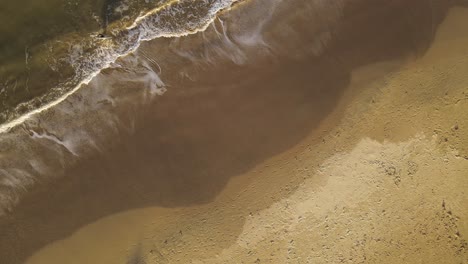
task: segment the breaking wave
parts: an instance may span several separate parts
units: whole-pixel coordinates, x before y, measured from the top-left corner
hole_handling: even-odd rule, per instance
[[[62,56],[50,55],[49,66],[52,70],[59,71],[65,68],[72,68],[71,76],[68,76],[55,87],[48,90],[43,94],[9,109],[5,109],[0,115],[0,133],[5,132],[23,122],[32,116],[61,102],[80,88],[83,84],[87,84],[100,72],[108,67],[119,58],[133,52],[140,46],[141,42],[163,37],[179,37],[205,30],[215,18],[217,13],[230,7],[236,0],[201,0],[197,1],[187,0],[172,0],[137,18],[131,26],[123,29],[117,26],[109,29],[109,36],[103,36],[96,32],[87,38],[83,38],[77,41],[71,37],[56,42],[47,48],[51,51],[64,50]],[[28,53],[26,53],[26,63],[28,63]]]

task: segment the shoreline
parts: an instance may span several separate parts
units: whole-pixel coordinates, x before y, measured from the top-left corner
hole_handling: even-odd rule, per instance
[[[356,32],[345,31],[353,26],[367,24],[365,20],[354,19],[346,9],[343,16],[357,23],[344,28],[345,33],[329,43],[323,55],[299,62],[286,56],[274,65],[268,57],[258,66],[237,65],[231,61],[211,66],[216,76],[202,68],[206,72],[193,81],[163,78],[166,83],[173,86],[166,95],[147,105],[139,116],[133,132],[120,137],[110,151],[106,149],[66,169],[67,177],[55,179],[33,195],[29,195],[0,223],[4,239],[0,240],[6,258],[19,263],[35,253],[45,258],[57,256],[54,247],[67,247],[67,238],[71,241],[82,232],[92,236],[94,232],[84,231],[89,224],[103,226],[100,222],[116,218],[116,230],[124,230],[154,217],[156,231],[148,241],[165,250],[165,258],[171,257],[174,263],[183,258],[183,252],[172,252],[171,249],[186,247],[191,254],[203,254],[195,237],[207,231],[207,248],[213,247],[220,254],[239,243],[237,239],[250,219],[254,219],[253,226],[260,226],[258,214],[298,190],[303,182],[311,180],[315,191],[326,186],[330,177],[317,177],[326,159],[338,153],[338,161],[330,160],[325,168],[334,168],[330,163],[341,163],[339,157],[347,157],[362,138],[369,137],[375,141],[364,141],[364,150],[367,145],[384,152],[389,148],[396,148],[400,154],[415,143],[428,148],[443,158],[446,153],[438,150],[460,140],[459,155],[465,155],[463,137],[438,135],[435,149],[431,140],[416,138],[413,144],[410,139],[423,130],[428,138],[431,126],[444,120],[443,130],[449,129],[457,115],[444,119],[442,114],[432,121],[419,117],[413,122],[409,115],[394,110],[396,102],[403,109],[412,103],[405,102],[403,87],[408,88],[415,101],[410,113],[417,115],[422,111],[418,107],[433,111],[442,102],[435,100],[434,106],[425,103],[424,97],[439,96],[438,84],[417,69],[428,70],[434,61],[443,61],[432,46],[441,42],[431,42],[424,56],[404,62],[402,68],[400,60],[428,45],[424,39],[415,47],[407,43],[387,43],[396,33],[414,36],[397,25],[382,40],[373,38],[372,33],[389,20],[379,19],[375,25],[359,28]],[[143,44],[138,51],[151,57],[161,51],[153,47],[170,40],[157,40]],[[141,208],[143,217],[137,213],[133,224],[118,216]],[[433,87],[426,93],[421,89],[411,89],[417,80],[424,80]],[[120,245],[120,257],[133,252],[137,241],[131,241],[132,246]],[[460,82],[450,91],[449,102],[459,100]],[[198,34],[180,40],[186,47],[197,41]],[[381,47],[369,50],[364,57],[359,44]],[[180,237],[176,229],[195,220],[196,223],[181,231]],[[215,24],[205,33],[216,37],[217,29]],[[110,77],[121,75],[116,69],[105,72]],[[369,39],[356,43],[355,36],[366,35]],[[146,254],[154,249],[144,244],[141,251]],[[276,35],[274,30],[265,37],[266,43]],[[395,186],[394,179],[390,177],[384,186]],[[434,76],[444,76],[445,72],[437,68]],[[447,155],[452,165],[456,157],[451,152]],[[384,141],[401,142],[402,147],[388,144]],[[209,218],[196,211],[203,207],[202,212],[211,213]],[[168,56],[160,61],[162,66],[173,57]],[[458,45],[451,52],[466,51]],[[157,208],[147,215],[144,208]],[[240,87],[231,86],[233,80],[238,81]],[[169,223],[175,217],[181,217],[176,223]],[[264,256],[272,253],[263,247]],[[451,66],[453,56],[445,62]],[[452,109],[446,109],[447,113],[457,113]],[[210,224],[203,227],[203,219]],[[422,161],[427,161],[427,156],[421,156]],[[448,143],[444,143],[443,137],[448,137]],[[204,85],[198,90],[197,82]],[[413,76],[421,78],[411,82]],[[222,203],[211,207],[221,199]],[[273,220],[283,217],[275,215]],[[336,58],[343,59],[338,64]],[[318,85],[311,88],[310,83]]]
[[[451,105],[440,115],[431,119],[417,118],[425,113],[434,113],[445,103],[438,100],[439,86],[430,76],[446,73],[454,77],[463,75],[467,63],[456,58],[468,42],[468,38],[454,42],[452,55],[443,58],[439,52],[444,46],[443,39],[435,44],[423,58],[409,61],[368,65],[353,72],[350,85],[338,104],[316,129],[312,130],[294,146],[257,164],[248,170],[232,178],[213,201],[190,206],[150,207],[129,210],[107,216],[81,228],[63,240],[52,243],[30,258],[28,264],[48,263],[59,255],[73,263],[83,261],[82,255],[106,263],[139,259],[148,263],[222,263],[234,260],[238,262],[295,263],[327,263],[339,261],[381,263],[410,262],[422,260],[432,263],[452,263],[466,259],[467,210],[463,208],[467,198],[463,193],[468,184],[465,176],[468,171],[467,160],[459,157],[468,154],[468,141],[456,146],[456,138],[463,140],[467,125],[463,120],[463,111],[468,105],[456,106],[467,82],[453,82],[449,90]],[[453,9],[443,30],[451,37],[458,35],[453,23],[467,15],[466,9]],[[433,128],[440,124],[443,131],[449,133],[458,120],[460,135],[451,135],[447,143],[441,134],[433,134]],[[407,105],[406,97],[417,98],[406,111],[393,111]],[[431,84],[424,89],[411,89],[421,79]],[[464,66],[454,71],[445,71],[455,61]],[[76,259],[70,260],[70,250],[76,250],[78,244]],[[432,68],[435,59],[442,65]],[[382,81],[390,71],[390,80]],[[419,73],[418,79],[407,79]],[[433,101],[428,101],[424,94],[431,96]],[[112,237],[113,243],[109,243],[106,237]],[[375,92],[376,86],[382,88],[380,92]]]
[[[186,30],[180,33],[175,32],[171,33],[163,33],[159,35],[149,36],[143,38],[139,38],[134,45],[125,52],[121,54],[116,52],[111,59],[105,58],[104,65],[97,70],[89,73],[89,76],[80,81],[74,88],[48,103],[45,104],[31,111],[27,112],[4,123],[0,124],[0,134],[6,133],[13,128],[20,125],[33,116],[49,109],[61,103],[77,91],[84,85],[89,84],[90,81],[103,71],[107,69],[120,58],[127,56],[137,50],[141,44],[141,42],[148,41],[158,38],[174,38],[181,37],[205,31],[216,18],[218,13],[219,13],[230,8],[233,3],[239,2],[239,0],[225,0],[231,3],[227,5],[222,3],[217,6],[205,20],[199,27],[192,30]],[[154,15],[157,15],[159,11],[163,10],[166,8],[179,3],[179,0],[173,0],[160,7],[154,8],[143,15],[138,17],[132,25],[126,28],[128,34],[132,31],[138,30],[139,27]],[[31,99],[29,101],[18,104],[13,110],[16,111],[24,105],[29,105],[35,100],[41,100],[41,98],[49,96],[51,94],[47,93]],[[139,32],[139,35],[148,34],[148,32]]]

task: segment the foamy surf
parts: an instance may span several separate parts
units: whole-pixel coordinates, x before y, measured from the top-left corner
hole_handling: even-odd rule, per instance
[[[68,62],[74,69],[75,75],[70,83],[79,82],[70,89],[66,87],[54,88],[49,92],[28,102],[19,104],[14,110],[3,113],[8,121],[0,125],[0,133],[4,133],[21,124],[33,116],[59,104],[82,87],[87,84],[103,70],[109,68],[117,59],[133,52],[140,46],[141,42],[163,37],[181,37],[203,31],[213,22],[219,12],[229,8],[236,0],[220,0],[210,1],[206,0],[194,2],[189,0],[173,0],[137,18],[134,23],[123,31],[119,29],[113,29],[115,40],[105,39],[91,39],[92,45],[99,45],[92,54],[85,54],[85,46],[90,43],[70,44]],[[157,94],[163,94],[162,81],[158,80],[151,88]],[[56,98],[36,108],[37,102],[47,101],[49,96]],[[20,115],[16,114],[20,108],[26,108],[30,110]],[[170,18],[179,16],[188,18],[180,21],[176,21]],[[96,32],[95,36],[100,35]],[[59,96],[52,95],[59,94]]]

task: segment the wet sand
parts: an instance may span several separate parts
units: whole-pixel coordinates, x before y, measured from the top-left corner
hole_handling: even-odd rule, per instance
[[[336,35],[322,47],[312,38],[324,29],[319,27],[303,30],[295,41],[283,42],[295,32],[283,36],[280,21],[266,29],[264,41],[273,47],[274,55],[257,56],[254,64],[249,62],[250,51],[248,47],[238,56],[223,45],[231,56],[223,63],[198,65],[196,59],[183,69],[184,60],[158,56],[164,72],[175,68],[197,79],[161,76],[170,86],[167,93],[140,109],[131,132],[121,132],[101,152],[64,169],[65,177],[45,183],[23,199],[13,211],[0,221],[0,258],[12,263],[194,263],[466,263],[467,205],[468,145],[467,101],[468,37],[464,35],[468,14],[467,9],[453,8],[435,6],[433,12],[417,16],[423,2],[405,3],[400,0],[381,6],[362,1],[354,5],[344,5],[341,24],[328,23]],[[142,46],[140,52],[149,57],[175,47],[177,51],[217,50],[217,42],[205,42],[217,33],[212,27],[205,33],[178,40],[157,40]],[[227,23],[240,17],[242,6],[221,18]],[[118,114],[122,123],[131,119],[125,115],[135,109],[122,108]],[[295,16],[284,16],[283,20],[293,25],[305,22]],[[232,26],[228,32],[234,36],[238,29]],[[402,11],[406,13],[411,19],[401,20]],[[218,58],[220,53],[209,55],[202,58]]]

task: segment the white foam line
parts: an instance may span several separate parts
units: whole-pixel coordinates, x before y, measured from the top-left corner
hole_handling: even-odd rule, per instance
[[[75,93],[83,84],[87,84],[104,69],[108,67],[108,65],[100,70],[93,73],[86,79],[81,82],[74,88],[55,100],[29,112],[9,122],[0,125],[0,133],[4,133],[17,126],[23,123],[30,118],[35,115],[44,111],[61,103],[71,95]]]
[[[80,89],[82,85],[86,85],[103,70],[108,68],[109,66],[120,58],[128,55],[132,53],[137,50],[140,45],[142,41],[147,41],[155,39],[161,37],[171,38],[172,37],[180,37],[189,35],[204,31],[205,31],[212,22],[216,19],[216,15],[207,21],[207,23],[201,27],[194,30],[190,30],[182,33],[164,34],[159,36],[157,35],[151,38],[145,38],[139,39],[134,47],[130,49],[127,53],[117,55],[115,59],[106,63],[106,65],[100,69],[96,71],[91,73],[89,77],[80,82],[76,87],[69,91],[64,94],[57,99],[40,107],[20,116],[20,117],[6,123],[0,125],[0,134],[3,133],[9,132],[9,130],[23,123],[35,115],[40,113],[55,106],[59,104],[65,100]],[[154,14],[166,7],[178,2],[178,0],[174,0],[163,6],[158,8],[154,9],[143,16],[136,19],[133,25],[128,29],[132,29],[138,26],[145,18]],[[225,9],[229,9],[232,4],[241,0],[232,0],[229,6],[216,10],[215,13],[216,14]]]
[[[130,30],[140,25],[138,24],[140,23],[147,17],[157,13],[158,12],[166,8],[171,5],[176,3],[180,1],[178,0],[172,0],[157,8],[153,9],[144,15],[135,19],[134,23],[130,26],[126,28]]]
[[[45,139],[55,142],[57,144],[62,146],[75,156],[79,156],[74,151],[61,140],[54,136],[50,135],[46,134],[48,133],[40,134],[32,130],[30,130],[33,134],[32,138]]]

